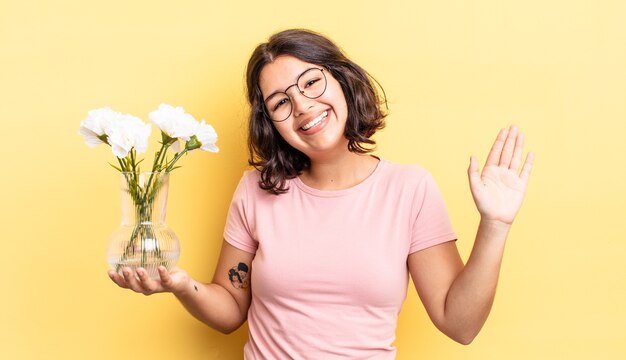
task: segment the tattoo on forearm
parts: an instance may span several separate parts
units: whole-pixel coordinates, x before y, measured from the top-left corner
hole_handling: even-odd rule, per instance
[[[240,262],[238,265],[233,267],[229,270],[228,275],[230,281],[233,286],[238,289],[247,288],[249,285],[249,267],[244,263]]]
[[[197,286],[194,284],[193,286],[195,291],[197,292],[198,290]]]

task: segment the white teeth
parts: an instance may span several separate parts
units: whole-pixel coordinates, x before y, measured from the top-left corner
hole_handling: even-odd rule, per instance
[[[328,116],[327,111],[324,111],[324,112],[314,119],[308,123],[303,126],[302,127],[301,129],[305,130],[305,131],[313,127],[318,124]]]

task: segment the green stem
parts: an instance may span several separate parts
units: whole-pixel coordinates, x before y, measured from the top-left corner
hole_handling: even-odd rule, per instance
[[[141,241],[140,245],[141,249],[141,257],[140,266],[145,268],[148,262],[148,254],[149,252],[146,248],[145,239],[154,239],[151,246],[160,264],[165,264],[166,260],[162,256],[158,242],[155,238],[155,234],[152,230],[152,223],[153,201],[150,199],[148,203],[135,204],[136,215],[136,223],[129,240],[125,247],[116,267],[116,271],[119,271],[122,265],[130,256],[135,254],[135,246],[137,241]]]
[[[163,142],[161,148],[157,154],[154,161],[152,171],[146,186],[145,191],[142,202],[147,200],[148,192],[155,172],[160,171],[167,149],[171,144],[167,142]]]
[[[125,176],[129,194],[135,206],[136,218],[136,224],[117,266],[115,270],[119,271],[122,263],[127,260],[130,255],[134,255],[136,242],[141,240],[141,259],[140,266],[145,267],[148,259],[148,252],[145,246],[145,239],[154,238],[151,219],[152,215],[155,197],[161,185],[161,181],[155,180],[153,184],[155,172],[161,172],[168,147],[177,139],[169,139],[162,142],[161,148],[154,159],[152,172],[146,185],[142,192],[139,186],[139,176],[136,165],[136,154],[133,148],[126,159],[118,159]],[[154,246],[154,251],[161,264],[165,264],[166,260],[162,258],[160,248],[155,239],[155,243],[150,245]],[[186,149],[176,156],[168,166],[164,173],[167,174],[172,168],[174,164],[188,150]]]
[[[163,141],[161,148],[157,154],[155,158],[152,171],[154,172],[156,171],[160,171],[162,166],[162,163],[166,153],[167,148],[173,143],[171,140],[168,142]]]
[[[167,168],[165,172],[167,173],[171,171],[174,165],[188,150],[186,147],[182,152],[178,153],[174,159],[172,161]]]

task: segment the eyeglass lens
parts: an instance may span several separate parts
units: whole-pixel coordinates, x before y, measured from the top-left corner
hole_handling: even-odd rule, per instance
[[[302,95],[308,98],[313,99],[320,97],[326,89],[326,79],[322,69],[316,68],[312,68],[307,70],[299,76],[296,85],[298,92]],[[270,118],[274,121],[285,121],[291,114],[293,106],[292,103],[292,99],[286,92],[278,92],[269,97],[265,102],[266,109]]]

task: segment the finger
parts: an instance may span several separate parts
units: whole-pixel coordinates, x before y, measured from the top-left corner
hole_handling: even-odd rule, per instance
[[[166,267],[161,265],[157,268],[161,281],[162,285],[164,289],[172,289],[173,285],[173,281]]]
[[[500,130],[500,131],[489,153],[485,166],[492,166],[490,165],[498,166],[500,159],[502,150],[504,146],[508,133],[508,129],[504,128]]]
[[[534,154],[533,152],[529,152],[526,157],[526,159],[523,166],[520,174],[520,178],[526,183],[527,183],[533,166],[534,160]]]
[[[521,163],[523,153],[524,141],[525,137],[523,133],[519,133],[518,137],[515,143],[515,147],[513,153],[511,164],[509,165],[509,169],[516,171],[518,170]]]
[[[127,267],[126,267],[122,269],[122,273],[125,281],[127,285],[127,288],[131,289],[136,292],[141,293],[143,293],[143,289],[139,283],[137,277],[135,273],[131,268]]]
[[[123,288],[127,288],[127,285],[123,277],[115,271],[111,269],[111,270],[108,271],[108,275],[114,283],[116,283],[119,287]]]
[[[136,271],[138,275],[139,279],[139,283],[143,290],[144,295],[149,295],[158,291],[159,289],[158,283],[150,278],[146,270],[142,268],[138,268]]]
[[[473,156],[471,156],[470,159],[470,164],[468,170],[468,176],[470,183],[470,187],[475,188],[480,185],[481,179],[480,180],[479,164],[477,159]]]
[[[499,162],[499,166],[506,168],[510,168],[509,167],[512,161],[513,154],[515,147],[516,141],[518,137],[518,130],[516,125],[512,125],[509,130],[500,158]]]

